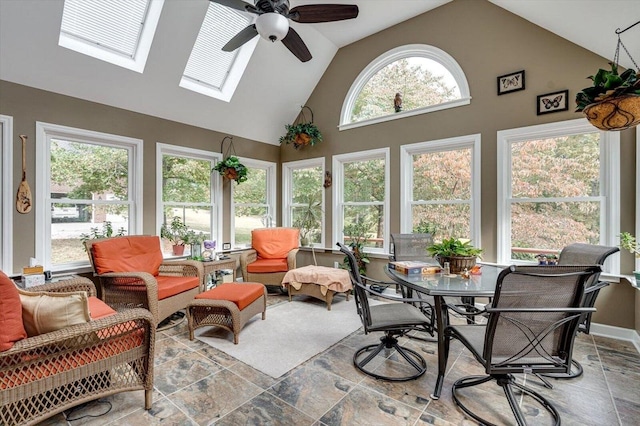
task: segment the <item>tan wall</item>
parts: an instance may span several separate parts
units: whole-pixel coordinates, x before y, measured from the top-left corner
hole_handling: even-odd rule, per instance
[[[35,191],[35,125],[36,121],[143,139],[143,233],[156,234],[155,212],[156,194],[155,181],[156,143],[180,145],[220,153],[220,143],[225,134],[146,115],[2,81],[0,81],[0,114],[13,116],[14,141],[19,141],[18,134],[28,135],[27,164],[27,177],[34,197],[34,207],[45,195]],[[35,213],[19,214],[13,208],[14,234],[14,271],[19,271],[35,253]],[[279,163],[280,147],[235,137],[234,145],[237,155]],[[13,159],[13,187],[17,188],[21,178],[21,146],[15,143]],[[224,216],[224,241],[229,241],[229,205],[230,181],[223,184],[226,212]]]
[[[482,192],[481,225],[482,229],[481,244],[485,251],[485,261],[495,261],[497,252],[496,233],[497,214],[496,209],[497,164],[496,133],[500,130],[579,118],[583,115],[573,112],[573,99],[577,91],[589,85],[586,77],[607,64],[607,60],[485,1],[469,0],[455,0],[448,4],[339,50],[307,103],[313,109],[315,122],[323,132],[324,141],[311,150],[297,151],[290,147],[283,147],[282,162],[309,157],[325,156],[326,167],[331,170],[331,155],[389,146],[391,150],[391,202],[390,232],[399,232],[400,145],[471,134],[481,133]],[[470,105],[344,131],[337,130],[343,102],[352,83],[362,70],[378,56],[396,47],[414,43],[424,43],[440,48],[455,58],[466,74],[472,98]],[[598,302],[599,311],[593,321],[623,327],[640,329],[634,316],[640,316],[629,284],[624,281],[605,290]],[[635,197],[635,130],[622,131],[621,150],[621,230],[634,231]],[[568,89],[571,102],[569,111],[536,116],[536,95]],[[495,77],[522,69],[526,71],[526,90],[498,96]],[[327,235],[331,235],[331,190],[326,191]],[[375,278],[384,278],[380,261],[374,261],[369,271]],[[632,256],[623,252],[623,270],[630,272],[634,266]]]

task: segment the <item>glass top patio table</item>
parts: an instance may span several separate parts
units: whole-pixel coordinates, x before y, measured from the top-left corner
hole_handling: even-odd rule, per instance
[[[483,264],[480,275],[472,275],[467,279],[460,276],[448,277],[443,274],[423,275],[406,275],[390,269],[385,265],[385,273],[396,282],[416,292],[433,296],[435,304],[435,309],[438,350],[438,370],[436,383],[431,398],[436,400],[440,398],[447,362],[445,347],[445,337],[443,332],[449,323],[448,307],[444,297],[460,297],[464,298],[485,297],[490,297],[494,295],[498,276],[504,267]]]

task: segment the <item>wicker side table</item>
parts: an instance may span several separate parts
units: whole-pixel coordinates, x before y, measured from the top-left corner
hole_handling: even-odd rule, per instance
[[[201,292],[208,290],[205,288],[206,282],[206,277],[211,274],[223,269],[232,269],[233,273],[232,281],[235,281],[236,277],[236,259],[232,258],[220,260],[203,261],[201,262],[203,266],[204,273],[203,274],[203,281],[201,284]]]

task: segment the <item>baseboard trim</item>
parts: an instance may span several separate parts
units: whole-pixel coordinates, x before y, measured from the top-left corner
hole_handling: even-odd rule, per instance
[[[636,330],[607,325],[605,324],[591,323],[590,334],[610,338],[627,341],[633,344],[638,352],[640,353],[640,334]]]

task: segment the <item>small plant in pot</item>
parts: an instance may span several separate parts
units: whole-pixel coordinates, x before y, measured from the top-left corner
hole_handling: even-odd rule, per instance
[[[234,180],[238,183],[245,182],[248,178],[247,174],[248,172],[247,167],[242,164],[239,159],[235,156],[230,156],[225,159],[219,162],[214,166],[213,170],[217,171],[221,175],[226,178],[230,180]]]
[[[628,251],[634,255],[636,259],[640,259],[640,242],[631,234],[627,232],[620,233],[620,247],[623,249]],[[640,284],[640,270],[635,270],[634,275],[636,280],[636,284]]]
[[[171,242],[173,246],[173,254],[178,256],[184,254],[185,243],[189,230],[182,220],[179,216],[174,216],[170,223],[163,223],[161,227],[161,237]]]
[[[444,239],[440,242],[427,247],[427,252],[437,260],[443,267],[445,262],[449,262],[451,274],[461,274],[465,269],[470,270],[475,266],[477,258],[481,256],[483,250],[475,247],[466,239],[453,238]]]
[[[345,239],[349,239],[352,241],[348,244],[353,253],[357,263],[360,274],[365,275],[367,266],[371,262],[367,254],[364,250],[364,245],[367,241],[367,237],[366,235],[370,228],[366,221],[362,217],[358,217],[354,222],[349,224],[344,227],[343,232]],[[346,255],[341,266],[344,269],[350,270],[349,269],[348,257],[347,259]]]
[[[207,236],[202,232],[197,232],[193,230],[188,230],[185,235],[184,240],[185,244],[189,244],[191,247],[191,252],[190,259],[197,260],[203,260],[202,253],[202,243],[206,240]]]

